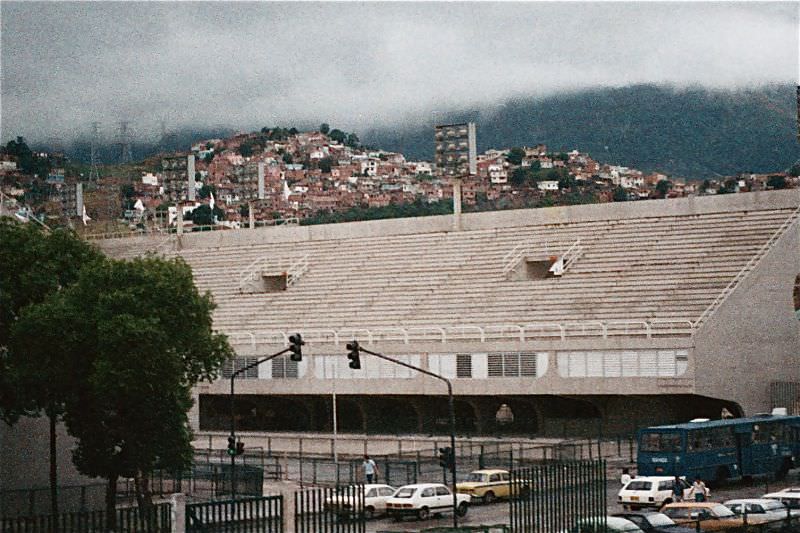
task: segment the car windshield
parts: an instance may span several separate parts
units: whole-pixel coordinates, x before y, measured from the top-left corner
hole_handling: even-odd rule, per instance
[[[718,504],[711,507],[712,511],[717,515],[715,516],[722,518],[735,516],[735,514],[729,509],[723,505]]]
[[[769,501],[762,504],[763,508],[767,511],[774,511],[778,510],[781,511],[785,511],[786,507],[782,503],[775,501]]]
[[[484,481],[485,477],[485,475],[480,473],[470,473],[465,481],[470,482],[480,482]]]
[[[670,526],[675,525],[674,521],[666,515],[662,513],[654,513],[646,516],[647,521],[651,526],[656,527]]]
[[[399,489],[398,490],[394,495],[395,498],[411,498],[416,490],[417,489],[404,487]]]
[[[648,481],[632,480],[625,488],[625,490],[641,490],[643,491],[650,490],[652,486],[652,483]]]

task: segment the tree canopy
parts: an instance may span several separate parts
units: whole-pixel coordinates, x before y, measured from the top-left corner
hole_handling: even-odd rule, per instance
[[[506,156],[506,160],[510,163],[514,165],[520,165],[525,155],[525,151],[519,147],[513,147]]]

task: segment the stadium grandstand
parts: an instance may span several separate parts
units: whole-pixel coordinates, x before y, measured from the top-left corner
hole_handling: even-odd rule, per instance
[[[683,421],[696,417],[719,418],[723,408],[738,416],[767,411],[777,402],[795,411],[800,379],[800,323],[796,318],[792,292],[800,269],[799,190],[789,190],[690,198],[464,214],[458,226],[450,216],[183,234],[178,237],[144,237],[98,241],[109,256],[130,257],[150,251],[184,258],[192,267],[198,288],[212,292],[216,304],[215,327],[229,335],[238,355],[217,382],[198,387],[192,421],[200,433],[228,430],[228,379],[232,370],[286,347],[289,335],[299,331],[307,342],[301,363],[282,357],[246,372],[237,383],[236,424],[243,431],[331,431],[331,393],[338,393],[339,431],[378,433],[446,433],[446,388],[438,381],[362,354],[360,371],[349,369],[345,345],[354,338],[367,348],[443,375],[453,381],[458,432],[475,434],[510,433],[543,436],[567,433],[618,434],[649,424]]]

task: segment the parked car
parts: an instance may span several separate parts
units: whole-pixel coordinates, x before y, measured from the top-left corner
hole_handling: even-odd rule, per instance
[[[446,485],[435,483],[424,483],[401,486],[386,502],[387,514],[397,520],[409,516],[413,516],[424,521],[432,515],[453,512],[453,495]],[[456,494],[457,502],[456,511],[460,517],[466,515],[470,502],[470,496],[466,494]]]
[[[364,502],[363,513],[365,518],[369,519],[375,516],[385,514],[386,510],[386,500],[393,495],[396,489],[388,485],[382,484],[368,484],[364,486]],[[358,506],[356,502],[357,495],[356,488],[352,486],[351,490],[344,491],[340,494],[327,498],[324,504],[325,509],[341,516],[353,517],[358,511]]]
[[[673,502],[673,494],[672,490],[674,477],[664,476],[638,476],[623,486],[618,493],[618,500],[625,510],[629,508],[635,510],[647,507],[658,509],[665,504]],[[682,476],[681,481],[684,492],[684,498],[688,498],[691,485]]]
[[[611,516],[604,517],[599,516],[586,518],[579,520],[577,524],[571,528],[562,532],[563,533],[643,533],[641,529],[635,524],[628,520],[623,518]]]
[[[676,522],[663,513],[651,511],[640,511],[636,512],[615,513],[613,516],[626,519],[634,524],[646,533],[694,533],[695,529],[678,525],[677,526]]]
[[[468,476],[465,481],[457,483],[456,488],[457,492],[470,495],[473,501],[478,498],[484,503],[488,504],[493,502],[499,498],[507,498],[510,494],[510,476],[508,470],[494,469],[485,469],[471,472]]]
[[[800,513],[800,488],[794,487],[763,495],[761,498],[779,501],[789,508],[793,513],[796,512]]]
[[[793,512],[786,507],[783,503],[775,499],[759,498],[749,498],[745,499],[735,499],[724,502],[723,504],[737,515],[742,515],[747,514],[747,522],[750,524],[759,524],[784,520],[789,516],[796,516],[800,515],[800,509]]]
[[[743,519],[735,514],[729,509],[720,503],[716,502],[674,502],[664,506],[661,511],[678,524],[694,527],[698,521],[701,529],[705,531],[716,531],[743,526]]]

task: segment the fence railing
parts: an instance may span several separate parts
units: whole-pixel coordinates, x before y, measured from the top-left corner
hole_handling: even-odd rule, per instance
[[[366,527],[366,514],[364,485],[351,485],[326,488],[319,488],[302,490],[295,493],[295,533],[365,533]]]
[[[245,533],[283,533],[283,497],[279,495],[252,498],[240,498],[235,500],[215,501],[186,504],[186,533],[205,532],[203,533],[235,531]]]
[[[512,531],[535,533],[571,530],[579,524],[587,524],[586,531],[605,531],[605,519],[607,512],[606,466],[604,461],[551,462],[526,468],[511,470],[511,497],[509,501],[510,524]]]
[[[100,533],[108,531],[106,527],[106,513],[103,509],[93,511],[69,512],[56,515],[39,515],[23,517],[5,518],[0,519],[0,530],[4,533]],[[117,532],[122,533],[146,532],[151,533],[171,533],[171,507],[169,503],[154,504],[150,512],[144,513],[137,507],[120,508],[116,509],[117,517]]]

